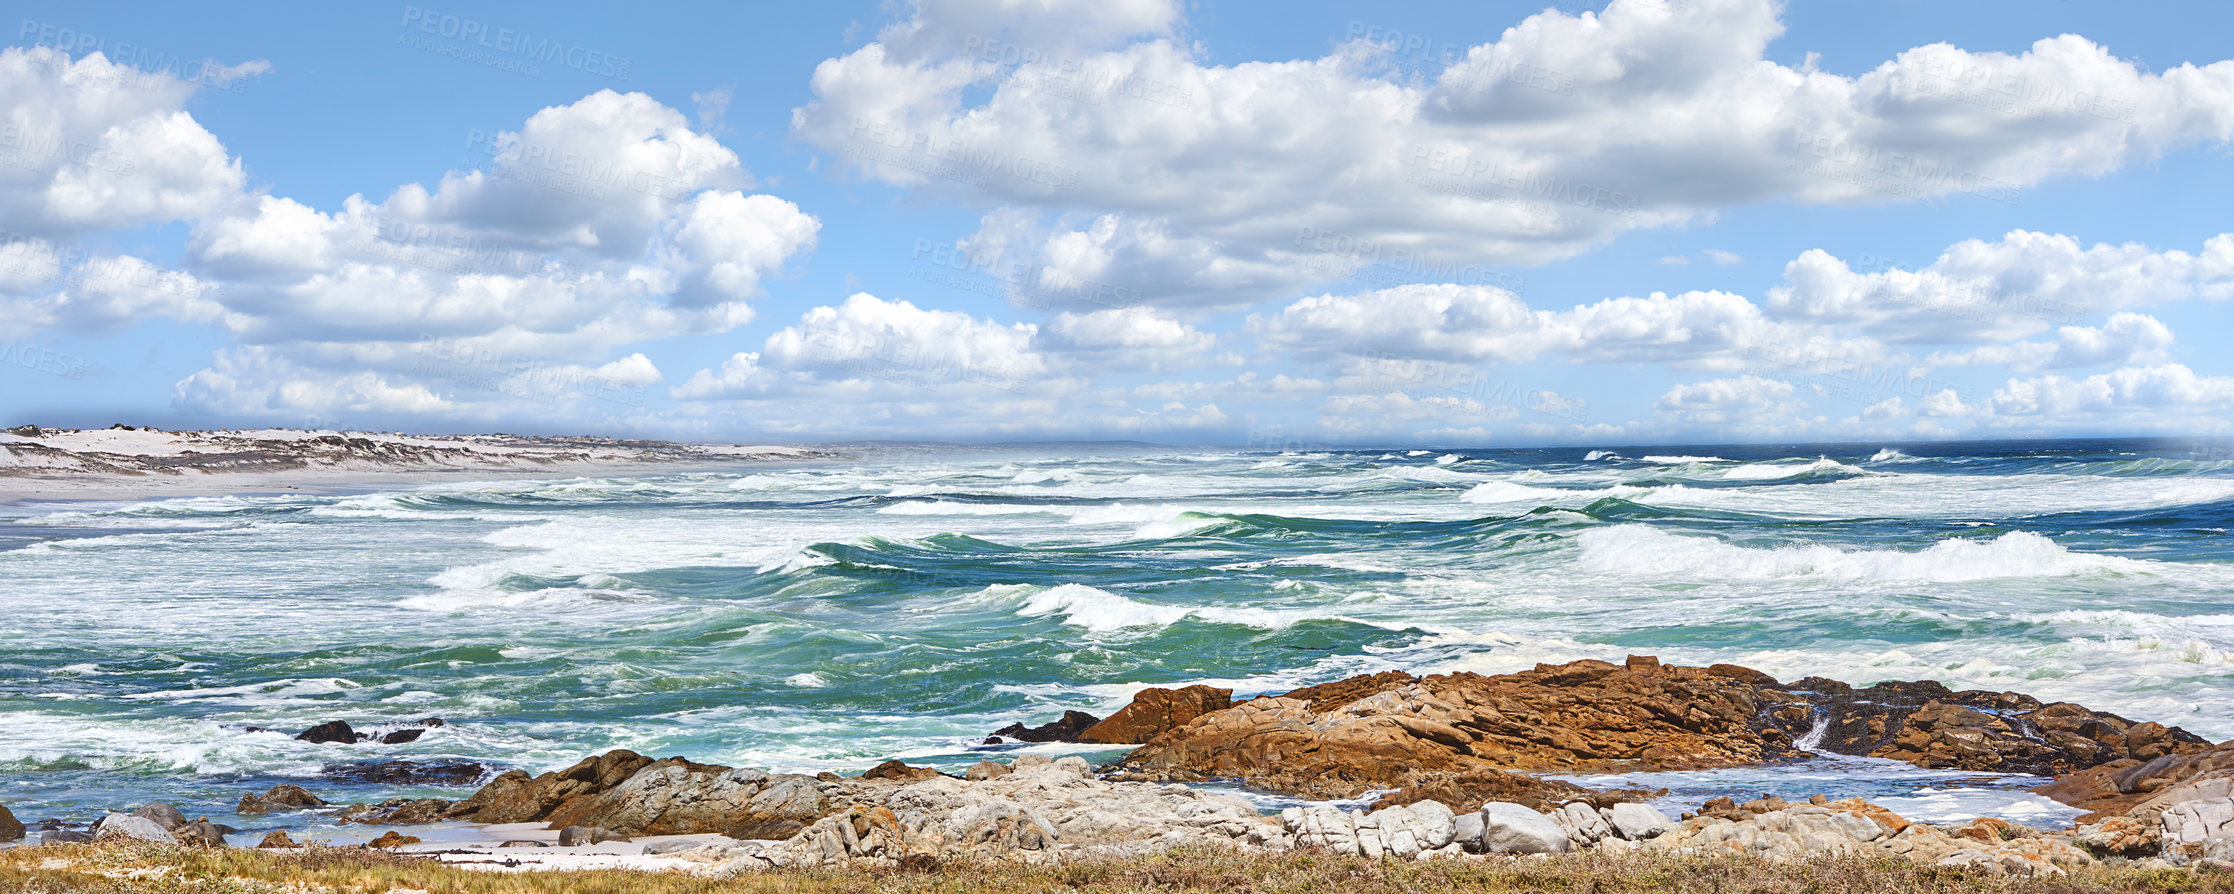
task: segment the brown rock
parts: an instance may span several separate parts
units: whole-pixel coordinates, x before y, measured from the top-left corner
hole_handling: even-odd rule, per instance
[[[1371,788],[1395,788],[1483,770],[1584,772],[1733,766],[1782,757],[1788,751],[1766,744],[1753,725],[1762,703],[1753,684],[1732,675],[1638,661],[1633,667],[1598,661],[1581,661],[1495,677],[1461,674],[1415,679],[1393,672],[1300,690],[1289,697],[1261,698],[1198,717],[1127,755],[1123,769],[1168,779],[1235,778],[1269,789],[1312,797],[1354,797]]]
[[[285,830],[276,830],[267,834],[258,844],[258,849],[293,848],[299,846]]]
[[[1930,768],[2025,773],[2052,776],[2138,756],[2135,743],[2150,757],[2201,748],[2203,740],[2183,730],[2133,722],[2070,703],[2045,704],[2019,693],[1976,690],[1957,692],[1933,681],[1887,682],[1860,689],[1832,680],[1812,676],[1783,688],[1805,697],[1806,716],[1789,706],[1771,714],[1766,723],[1797,739],[1823,724],[1820,750],[1901,760]]]
[[[2152,818],[2162,809],[2147,806],[2172,789],[2220,773],[2234,773],[2234,740],[2207,747],[2194,747],[2183,740],[2184,732],[2175,728],[2158,732],[2162,728],[2152,723],[2131,726],[2127,743],[2140,742],[2139,749],[2153,752],[2167,748],[2175,750],[2144,760],[2131,756],[2062,775],[2032,791],[2093,812],[2078,821],[2088,823],[2133,811]]]
[[[453,807],[453,802],[439,799],[422,799],[396,798],[373,805],[352,805],[344,810],[337,822],[341,824],[384,825],[417,825],[441,821]]]
[[[422,839],[415,836],[404,835],[394,830],[391,830],[367,843],[367,847],[385,849],[392,849],[422,843]]]
[[[639,772],[655,765],[684,767],[694,772],[714,773],[724,771],[726,767],[698,764],[677,757],[658,761],[627,750],[615,750],[588,758],[566,769],[533,777],[516,770],[501,775],[471,796],[447,809],[444,818],[484,823],[515,823],[541,820],[583,804],[621,785]]]
[[[964,778],[970,781],[981,781],[1008,775],[1011,771],[1007,765],[989,760],[981,760],[966,770]]]
[[[26,834],[26,828],[4,805],[0,805],[0,842],[9,842],[23,839]]]
[[[1366,697],[1410,685],[1419,679],[1402,671],[1391,670],[1303,688],[1286,693],[1280,697],[1307,701],[1314,712],[1328,711]]]
[[[244,816],[261,815],[276,812],[327,806],[326,802],[300,786],[291,784],[281,784],[261,794],[252,793],[244,794],[236,807],[236,814]]]
[[[192,846],[226,848],[225,836],[227,828],[214,823],[205,817],[200,817],[193,821],[185,824],[172,832],[173,836],[178,842]]]
[[[1088,743],[1133,744],[1145,742],[1164,732],[1182,725],[1198,716],[1230,707],[1232,690],[1193,684],[1180,689],[1148,688],[1135,695],[1132,702],[1114,714],[1080,733],[1077,740]]]
[[[898,760],[891,760],[880,764],[862,774],[863,779],[888,779],[906,781],[917,781],[938,778],[945,774],[928,767],[912,767]]]

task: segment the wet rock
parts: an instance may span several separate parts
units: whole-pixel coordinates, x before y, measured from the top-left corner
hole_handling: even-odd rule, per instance
[[[186,818],[175,806],[160,802],[143,806],[130,815],[150,820],[167,831],[173,831],[186,824]]]
[[[21,840],[26,836],[26,828],[4,805],[0,805],[0,842],[11,842]]]
[[[328,806],[328,802],[324,801],[300,786],[291,784],[283,784],[274,787],[263,793],[249,793],[243,795],[236,807],[235,814],[243,816],[250,816]]]
[[[566,769],[532,777],[518,770],[505,772],[453,807],[446,818],[483,823],[512,823],[542,820],[569,803],[585,802],[613,789],[656,761],[628,750],[617,750],[587,758]],[[694,764],[674,757],[668,761],[716,772],[727,768]]]
[[[54,829],[43,832],[40,839],[41,845],[51,845],[89,843],[96,840],[96,835],[91,832],[67,829]]]
[[[601,827],[583,826],[569,826],[559,831],[558,844],[563,847],[570,847],[614,841],[627,841],[627,837]]]
[[[1931,681],[1884,682],[1863,689],[1823,678],[1806,678],[1783,688],[1803,698],[1812,709],[1809,726],[1801,727],[1778,716],[1769,725],[1797,737],[1810,732],[1814,723],[1824,724],[1820,750],[1900,760],[1929,768],[2026,773],[2051,776],[2123,760],[2145,760],[2204,747],[2204,740],[2185,731],[2152,723],[2139,723],[2070,703],[2045,704],[2021,693],[1974,690],[1957,692]]]
[[[173,831],[173,837],[180,843],[193,846],[210,847],[226,847],[225,839],[228,829],[212,822],[204,817],[185,824]]]
[[[906,781],[918,781],[943,776],[939,771],[928,767],[913,767],[897,760],[890,760],[876,766],[862,774],[863,779],[888,779]]]
[[[95,840],[135,840],[170,844],[174,841],[169,830],[154,820],[142,816],[121,814],[109,814],[97,823],[94,835]]]
[[[1521,805],[1502,802],[1494,802],[1483,806],[1479,812],[1482,825],[1480,848],[1484,853],[1511,854],[1559,853],[1569,850],[1572,844],[1566,832],[1550,817]]]
[[[496,768],[471,760],[444,758],[445,759],[406,760],[329,764],[321,769],[320,774],[324,779],[344,783],[408,786],[425,785],[469,785],[478,783]]]
[[[1006,775],[1010,772],[1009,766],[989,760],[981,760],[965,771],[964,779],[971,781],[981,781]]]
[[[299,846],[285,830],[275,830],[265,835],[257,845],[258,849],[271,849],[294,848]]]
[[[1004,740],[1037,743],[1061,742],[1068,743],[1081,741],[1079,737],[1088,729],[1099,723],[1100,719],[1081,711],[1065,711],[1060,719],[1040,726],[1027,728],[1021,723],[1013,724],[996,731],[986,739],[986,744],[1001,744]]]
[[[320,724],[304,731],[295,736],[296,740],[318,744],[336,743],[341,744],[355,744],[367,738],[356,731],[346,722],[337,720]]]
[[[405,835],[393,830],[391,830],[367,843],[366,847],[382,849],[394,849],[422,843],[422,839],[415,836]]]
[[[1231,707],[1232,690],[1199,685],[1193,685],[1178,689],[1149,688],[1137,693],[1127,706],[1079,733],[1077,741],[1107,744],[1133,744],[1145,742],[1164,732],[1182,725],[1201,715]]]

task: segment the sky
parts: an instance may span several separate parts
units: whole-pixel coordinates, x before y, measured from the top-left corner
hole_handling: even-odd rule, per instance
[[[1180,444],[1503,446],[2234,434],[2234,361],[2224,350],[2234,289],[2232,6],[2216,3],[1647,0],[1369,4],[1144,0],[889,0],[883,4],[232,4],[226,8],[18,0],[0,73],[0,423],[563,433],[721,441],[1128,439]]]

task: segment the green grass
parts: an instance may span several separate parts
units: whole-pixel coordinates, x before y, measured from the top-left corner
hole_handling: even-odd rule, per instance
[[[1962,892],[2133,892],[2234,894],[2234,875],[2098,867],[2064,878],[2035,881],[1921,866],[1896,858],[1843,857],[1777,864],[1746,858],[1638,854],[1401,863],[1304,853],[1257,855],[1201,848],[1130,860],[1083,860],[1043,866],[996,863],[913,863],[896,869],[867,867],[767,872],[714,880],[686,875],[604,871],[504,874],[472,871],[393,854],[350,848],[316,848],[297,854],[240,849],[62,846],[0,851],[0,892],[55,894],[146,894],[154,891],[205,894],[376,894],[401,890],[456,894],[609,894],[710,894],[714,892],[950,892],[954,894],[1018,894],[1048,892],[1337,892],[1341,894],[1436,894],[1440,892],[1557,892],[1561,894],[1617,894],[1678,891],[1723,894],[1813,894],[1817,892]]]

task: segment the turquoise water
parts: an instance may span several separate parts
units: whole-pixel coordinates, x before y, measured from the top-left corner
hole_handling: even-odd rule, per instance
[[[220,817],[241,792],[293,780],[340,801],[467,790],[340,785],[319,778],[328,765],[368,759],[456,757],[540,772],[614,746],[780,770],[858,770],[890,757],[958,767],[986,732],[1013,721],[1044,722],[1070,707],[1106,714],[1141,686],[1210,682],[1251,695],[1388,668],[1501,672],[1548,661],[1647,653],[1678,663],[1738,662],[1790,679],[1815,673],[1857,683],[1916,678],[2031,693],[2234,738],[2234,464],[2213,448],[2125,441],[2017,444],[1502,451],[1301,452],[1093,450],[1003,452],[624,478],[452,483],[341,495],[279,495],[0,506],[0,572],[13,610],[0,619],[0,799],[24,819],[80,819],[162,798]],[[2024,780],[1824,765],[1710,778],[1699,784],[1810,792],[1846,783],[1886,797],[2007,789]],[[452,723],[407,746],[307,745],[284,734],[337,718],[362,727],[434,715]],[[2009,795],[1994,802],[2012,816],[2040,806]]]

